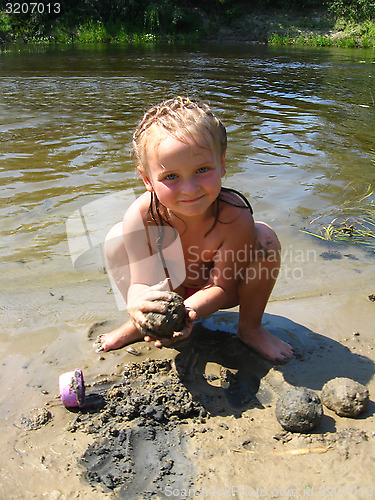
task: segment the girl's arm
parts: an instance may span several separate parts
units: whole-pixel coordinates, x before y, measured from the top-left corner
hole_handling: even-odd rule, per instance
[[[205,286],[184,301],[185,305],[193,309],[196,313],[198,318],[212,314],[220,309],[232,307],[238,304],[238,297],[237,290],[239,282],[247,279],[251,279],[248,270],[253,254],[253,249],[255,242],[255,227],[253,218],[251,214],[248,210],[240,209],[241,211],[237,219],[226,227],[224,240],[215,255],[214,262],[214,266],[210,273],[210,278]]]
[[[142,214],[147,208],[140,197],[134,202],[124,215],[122,226],[122,238],[123,252],[126,256],[121,263],[122,267],[117,267],[117,274],[123,276],[121,290],[127,305],[127,310],[135,326],[141,326],[148,327],[144,314],[148,312],[164,312],[166,305],[156,300],[169,301],[171,298],[165,272],[159,261],[158,255],[150,249],[150,244]]]
[[[185,306],[190,308],[195,311],[197,318],[208,316],[223,308],[227,308],[230,300],[230,295],[220,286],[213,284],[209,284],[189,297],[184,302]]]

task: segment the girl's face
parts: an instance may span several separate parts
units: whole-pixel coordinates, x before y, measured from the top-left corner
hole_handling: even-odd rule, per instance
[[[147,190],[154,191],[160,201],[163,205],[181,218],[197,217],[211,214],[210,208],[220,192],[221,186],[221,178],[225,172],[225,157],[220,158],[208,147],[201,146],[192,140],[186,143],[180,141],[167,134],[155,147],[147,151],[147,173],[141,173]]]

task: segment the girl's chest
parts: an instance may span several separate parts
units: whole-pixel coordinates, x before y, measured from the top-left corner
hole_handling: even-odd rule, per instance
[[[207,264],[213,261],[216,254],[222,243],[222,238],[218,235],[201,235],[190,233],[181,237],[181,241],[184,257],[186,263],[196,263]]]

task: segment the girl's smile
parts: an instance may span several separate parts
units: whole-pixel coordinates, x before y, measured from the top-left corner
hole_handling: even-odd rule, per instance
[[[192,203],[197,201],[201,199],[204,196],[200,196],[200,197],[194,199],[186,200],[181,200],[182,203]]]
[[[161,204],[180,217],[188,218],[206,215],[219,194],[221,187],[221,178],[224,174],[225,159],[220,157],[205,144],[198,144],[193,139],[183,142],[169,135],[165,135],[159,143],[147,153],[147,172],[141,172],[147,190],[155,192]]]

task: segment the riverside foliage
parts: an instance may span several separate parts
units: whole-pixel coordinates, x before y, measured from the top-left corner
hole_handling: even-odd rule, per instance
[[[367,39],[366,46],[374,46],[373,41],[375,30],[375,0],[327,0],[323,2],[315,0],[255,0],[251,2],[244,0],[161,0],[38,0],[37,5],[47,7],[35,9],[28,8],[15,12],[14,6],[18,4],[26,6],[33,4],[32,0],[0,0],[0,42],[24,41],[29,42],[111,42],[154,42],[160,40],[190,40],[215,37],[222,28],[232,28],[240,34],[248,31],[251,40],[252,18],[258,18],[269,19],[268,11],[277,16],[281,14],[299,18],[305,13],[309,19],[312,12],[319,12],[319,18],[331,18],[331,29],[338,20],[352,31],[360,31],[355,22],[367,26],[362,32]],[[309,40],[310,44],[325,45],[336,44],[319,32],[316,36],[317,43],[311,43],[315,36],[302,36],[299,28],[295,34],[289,26],[272,31],[272,24],[265,22],[261,32],[255,30],[253,39],[274,44],[305,43]],[[58,9],[46,8],[55,3],[59,5]],[[361,41],[353,46],[362,46]]]

